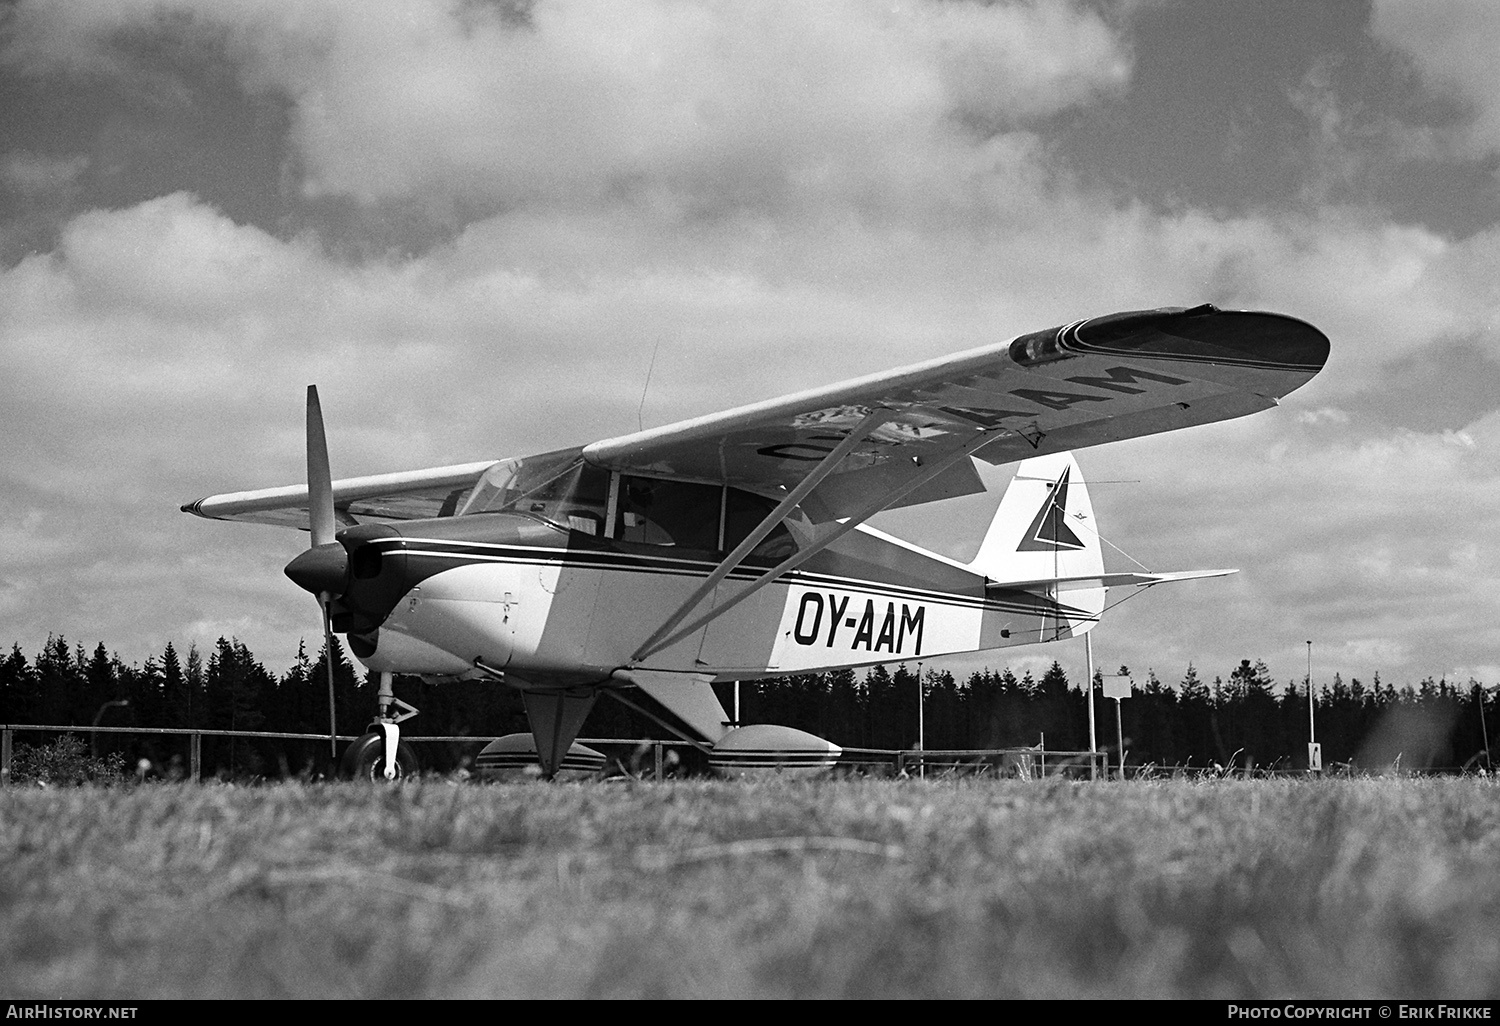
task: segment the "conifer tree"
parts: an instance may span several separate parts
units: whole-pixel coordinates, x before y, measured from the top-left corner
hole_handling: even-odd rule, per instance
[[[241,642],[220,637],[210,658],[205,680],[209,717],[214,729],[234,731],[253,731],[259,729],[265,719],[260,707],[262,695],[271,688],[271,676],[253,657]],[[226,759],[230,774],[241,772],[259,773],[263,769],[254,747],[231,735],[228,745],[219,747],[220,758]]]
[[[39,724],[75,725],[79,723],[80,710],[86,702],[84,695],[86,687],[82,674],[64,638],[60,636],[50,636],[35,663],[39,697]],[[83,722],[88,723],[94,712],[91,708]]]
[[[1044,675],[1036,691],[1036,697],[1041,706],[1041,717],[1035,737],[1028,743],[1037,744],[1044,733],[1047,747],[1056,750],[1080,750],[1082,743],[1078,721],[1078,714],[1086,714],[1082,701],[1081,690],[1076,708],[1071,700],[1069,680],[1060,663],[1054,660]]]
[[[0,722],[13,723],[39,723],[39,699],[37,675],[17,643],[13,645],[10,655],[0,665]]]
[[[872,747],[890,749],[904,747],[894,684],[890,674],[883,665],[876,665],[865,674],[864,681]]]
[[[1180,719],[1176,692],[1170,687],[1163,684],[1153,670],[1148,669],[1146,682],[1129,705],[1126,726],[1127,730],[1135,740],[1133,747],[1142,762],[1149,761],[1164,765],[1173,765],[1178,761],[1177,741]]]
[[[828,698],[831,709],[830,731],[828,739],[847,747],[869,747],[868,740],[862,729],[863,721],[855,675],[852,668],[842,668],[826,673]]]
[[[120,698],[118,683],[109,653],[101,640],[83,668],[86,682],[86,708],[91,706],[94,711],[89,714],[90,723],[97,710],[105,703]]]
[[[185,677],[186,693],[186,719],[184,726],[191,728],[201,726],[206,714],[204,703],[205,677],[203,667],[202,657],[198,650],[196,643],[191,643],[187,658]]]
[[[162,654],[161,665],[164,718],[163,726],[174,728],[186,727],[189,723],[187,686],[180,661],[172,642],[168,640]]]

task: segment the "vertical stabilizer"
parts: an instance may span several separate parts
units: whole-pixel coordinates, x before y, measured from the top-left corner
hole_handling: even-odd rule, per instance
[[[993,585],[1024,584],[1029,591],[1042,591],[1061,605],[1060,637],[1088,630],[1103,609],[1105,590],[1100,582],[1048,585],[1044,582],[1083,578],[1102,578],[1104,566],[1099,534],[1087,488],[1072,453],[1060,453],[1023,460],[1005,493],[978,552],[968,569],[984,575]]]

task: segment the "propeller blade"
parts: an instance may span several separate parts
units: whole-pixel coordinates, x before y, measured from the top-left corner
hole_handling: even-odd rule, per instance
[[[310,549],[287,566],[287,573],[296,583],[317,595],[322,616],[329,701],[330,733],[330,756],[336,760],[337,756],[333,636],[330,606],[331,594],[347,573],[347,555],[335,541],[336,522],[334,512],[330,464],[321,407],[316,386],[310,384],[307,389],[306,432]]]
[[[309,523],[312,548],[332,542],[335,536],[335,522],[330,467],[322,414],[316,386],[309,384],[307,392],[306,432],[307,438],[307,463],[309,494]]]

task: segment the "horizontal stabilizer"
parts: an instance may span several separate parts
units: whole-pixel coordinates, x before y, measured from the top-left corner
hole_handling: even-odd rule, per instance
[[[1067,584],[1098,587],[1145,586],[1171,582],[1219,577],[1237,573],[1238,569],[1216,569],[1212,570],[1183,571],[1154,573],[1148,572],[1129,572],[1069,577],[1055,577],[1024,581],[991,582],[987,584],[987,590],[1010,589],[1022,589]]]

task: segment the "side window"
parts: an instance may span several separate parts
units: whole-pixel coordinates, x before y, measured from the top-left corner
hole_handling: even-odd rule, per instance
[[[728,492],[725,520],[725,548],[731,550],[747,537],[778,504],[772,499],[731,488]],[[784,523],[778,525],[752,550],[747,559],[777,563],[795,553],[797,548],[794,540]]]
[[[621,477],[616,537],[621,540],[656,545],[712,551],[717,547],[721,490],[718,486],[627,476]]]

